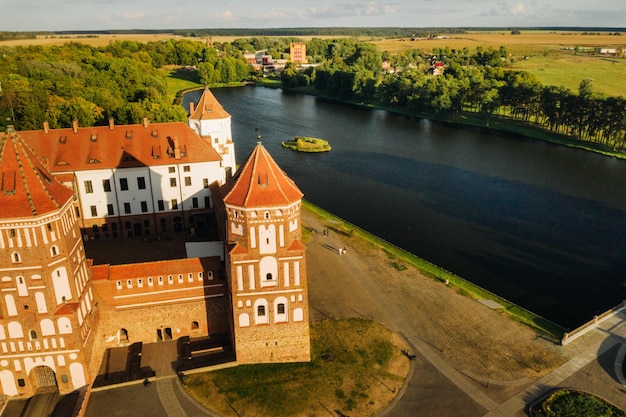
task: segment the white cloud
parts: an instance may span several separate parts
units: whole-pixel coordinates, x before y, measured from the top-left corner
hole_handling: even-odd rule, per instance
[[[217,14],[216,17],[221,20],[232,20],[234,16],[231,10],[226,10],[222,12]]]
[[[117,14],[119,18],[120,18],[124,20],[132,20],[143,19],[145,16],[143,12],[122,12]]]
[[[509,15],[518,16],[523,16],[527,14],[524,3],[518,2],[507,2],[503,5],[505,9]]]

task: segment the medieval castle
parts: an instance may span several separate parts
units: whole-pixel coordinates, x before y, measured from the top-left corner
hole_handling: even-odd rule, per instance
[[[111,120],[108,126],[52,129],[45,122],[42,130],[17,132],[10,127],[0,138],[0,395],[28,397],[52,386],[63,395],[93,383],[107,348],[187,337],[191,340],[215,334],[228,334],[237,363],[292,362],[310,360],[309,320],[305,247],[301,240],[300,212],[302,193],[278,166],[260,142],[236,172],[234,145],[231,135],[231,118],[207,88],[198,102],[191,105],[188,123],[148,123],[118,126]],[[216,235],[210,244],[197,246],[187,258],[126,264],[94,264],[85,252],[84,241],[104,240],[113,245],[120,239],[136,239],[138,246],[144,239],[175,235]]]

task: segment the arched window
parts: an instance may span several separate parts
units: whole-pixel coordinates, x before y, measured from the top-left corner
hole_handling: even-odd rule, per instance
[[[37,338],[37,332],[34,330],[30,330],[29,332],[29,336],[30,340],[36,340]]]
[[[9,294],[5,294],[5,303],[7,310],[8,315],[11,316],[17,316],[18,312],[17,313],[17,309],[13,295]]]
[[[66,317],[62,317],[58,319],[57,323],[59,330],[59,334],[71,334],[72,332],[72,327],[70,319]]]
[[[267,273],[266,276],[266,280],[272,280],[272,273]]]
[[[13,263],[20,263],[21,261],[21,257],[18,252],[13,252],[11,258]]]
[[[43,292],[39,292],[35,293],[35,300],[37,305],[37,309],[38,313],[45,313],[49,310],[47,310],[47,306],[45,296]]]
[[[8,327],[9,338],[12,339],[18,338],[22,338],[24,337],[21,324],[18,322],[10,322],[7,327]]]
[[[268,302],[264,299],[257,299],[254,304],[255,320],[255,324],[265,324],[269,323],[268,310]]]
[[[59,251],[57,246],[52,246],[51,249],[51,256],[55,257],[55,256],[59,255]]]
[[[277,297],[274,301],[274,323],[284,322],[288,322],[287,305],[288,301],[286,297]]]
[[[191,329],[197,329],[199,328],[199,324],[198,321],[192,321],[191,325]]]
[[[41,332],[42,336],[50,336],[55,334],[55,330],[53,321],[50,319],[44,319],[40,321]]]
[[[250,320],[249,315],[245,313],[241,313],[239,316],[239,327],[249,327],[250,325]]]

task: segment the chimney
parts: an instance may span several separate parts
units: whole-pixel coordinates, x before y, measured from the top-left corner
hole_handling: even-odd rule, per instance
[[[75,134],[78,133],[78,122],[75,118],[72,123],[72,128]]]
[[[181,151],[179,141],[177,137],[175,137],[174,140],[174,155],[175,159],[180,159],[181,157]]]
[[[143,119],[143,127],[147,129],[148,125],[148,119],[149,118],[145,117]]]
[[[113,130],[114,128],[114,119],[115,118],[111,117],[109,119],[109,126],[110,130]]]
[[[195,109],[195,107],[194,102],[190,102],[189,105],[190,112],[190,116],[192,115]]]
[[[49,132],[49,123],[48,121],[44,121],[43,124],[43,129],[45,134],[48,134]]]

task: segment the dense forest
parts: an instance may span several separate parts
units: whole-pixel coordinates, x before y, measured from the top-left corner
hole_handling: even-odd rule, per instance
[[[351,38],[314,38],[306,42],[308,61],[318,65],[304,68],[288,63],[281,75],[283,87],[313,89],[318,93],[341,100],[397,109],[420,116],[436,115],[440,119],[461,115],[512,120],[593,144],[604,149],[622,152],[626,146],[626,100],[622,97],[606,97],[594,92],[592,80],[582,80],[577,92],[554,86],[543,86],[531,73],[509,70],[510,56],[505,48],[492,49],[458,50],[443,48],[427,54],[415,48],[391,55],[372,44]],[[81,126],[106,124],[111,116],[118,123],[140,123],[144,116],[155,122],[186,120],[186,112],[167,95],[165,74],[160,68],[171,65],[197,69],[196,78],[200,84],[211,85],[257,79],[261,75],[246,64],[243,53],[262,50],[276,58],[289,58],[289,44],[299,38],[250,37],[224,43],[180,39],[143,43],[131,41],[117,41],[103,47],[93,47],[74,42],[60,46],[0,47],[0,117],[22,130],[40,128],[45,119],[54,127],[68,127],[76,119]]]
[[[73,120],[77,120],[80,126],[105,125],[111,117],[118,123],[139,123],[146,117],[155,122],[176,121],[186,121],[185,109],[174,103],[174,98],[167,95],[165,74],[158,69],[166,65],[195,66],[199,64],[205,76],[205,83],[221,83],[240,81],[250,76],[250,69],[245,63],[240,51],[228,45],[219,44],[209,47],[203,43],[184,40],[172,40],[163,42],[140,43],[130,41],[114,42],[105,47],[98,48],[75,42],[59,46],[0,47],[0,116],[19,130],[38,129],[46,119],[53,128],[71,126]]]

